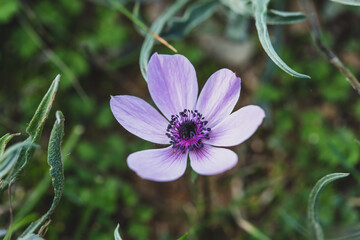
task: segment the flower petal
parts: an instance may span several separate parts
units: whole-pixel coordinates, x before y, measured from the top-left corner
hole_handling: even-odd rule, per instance
[[[206,144],[204,147],[199,150],[194,151],[190,151],[190,164],[194,171],[202,175],[213,175],[221,173],[234,167],[238,160],[236,153],[228,149],[215,147]]]
[[[246,140],[253,135],[259,126],[262,122],[265,116],[264,110],[258,106],[253,105],[249,105],[242,108],[233,113],[229,116],[222,122],[212,129],[210,135],[210,139],[203,142],[217,146],[234,146],[239,144]]]
[[[160,144],[169,144],[169,138],[165,135],[167,127],[169,123],[158,111],[149,104],[143,100],[135,96],[121,95],[111,97],[110,104],[111,110],[113,114],[119,123],[127,130],[133,134],[139,137],[148,141]]]
[[[142,178],[149,180],[162,182],[171,181],[175,180],[181,177],[184,173],[186,169],[187,161],[187,153],[185,154],[181,153],[181,151],[174,152],[174,149],[171,147],[160,149],[153,149],[136,152],[130,155],[127,159],[128,166],[134,171]]]
[[[149,91],[153,100],[162,113],[169,119],[171,119],[171,115],[175,115],[184,110],[185,109],[193,109],[196,103],[198,91],[198,87],[195,69],[188,59],[181,55],[159,55],[156,53],[151,56],[148,66],[148,70],[147,74]]]
[[[208,122],[208,126],[211,128],[215,126],[229,115],[232,111],[235,105],[239,98],[240,94],[240,84],[241,80],[233,72],[228,69],[221,69],[216,72],[208,79],[201,92],[198,100],[196,109],[202,114]]]

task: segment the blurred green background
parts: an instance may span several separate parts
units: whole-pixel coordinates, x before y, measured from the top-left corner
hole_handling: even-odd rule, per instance
[[[37,151],[31,163],[12,187],[14,216],[19,212],[42,179],[48,176],[46,157],[47,145],[56,110],[61,110],[65,116],[65,141],[68,151],[65,155],[65,186],[62,200],[51,220],[46,239],[112,239],[114,229],[119,222],[123,239],[176,239],[186,232],[190,234],[189,239],[255,239],[248,227],[250,223],[272,239],[304,239],[308,196],[316,181],[325,175],[334,172],[351,172],[350,177],[337,181],[326,188],[319,199],[319,215],[326,237],[348,235],[359,229],[360,185],[359,160],[360,98],[339,71],[329,64],[313,44],[306,22],[291,25],[270,27],[273,44],[284,61],[297,71],[310,75],[312,79],[300,79],[289,76],[273,64],[263,51],[257,37],[253,19],[239,16],[226,7],[220,5],[212,16],[181,39],[169,39],[170,43],[193,63],[201,86],[213,72],[224,67],[234,70],[242,79],[241,97],[236,108],[250,104],[258,104],[264,108],[267,116],[261,127],[248,141],[234,148],[240,159],[235,168],[223,174],[209,177],[195,176],[188,167],[186,175],[174,182],[159,183],[142,180],[126,166],[126,156],[134,151],[157,147],[130,134],[117,123],[109,108],[110,95],[128,94],[137,96],[151,102],[146,83],[141,76],[138,60],[145,33],[122,14],[100,1],[64,0],[53,1],[39,0],[28,1],[0,0],[0,134],[22,132],[13,142],[25,139],[25,129],[44,94],[57,74],[62,75],[53,110],[46,125]],[[360,22],[360,8],[348,7],[328,1],[315,1],[324,32],[323,36],[326,42],[353,72],[360,78],[360,30],[354,24]],[[148,1],[137,3],[121,1],[130,11],[139,7],[139,18],[149,26],[173,1]],[[54,191],[49,187],[46,192],[36,195],[37,199],[22,219],[23,228],[47,211]],[[9,196],[4,192],[0,206],[0,228],[7,228],[9,221]],[[290,11],[303,11],[296,1],[272,1],[272,7]],[[163,54],[174,54],[159,43],[153,50]]]

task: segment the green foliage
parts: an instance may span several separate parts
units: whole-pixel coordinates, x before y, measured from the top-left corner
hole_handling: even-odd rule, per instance
[[[59,203],[62,195],[64,184],[64,174],[63,163],[61,153],[61,146],[62,140],[64,133],[64,116],[60,111],[56,111],[56,119],[50,136],[48,150],[48,163],[50,167],[50,175],[52,180],[52,184],[54,189],[54,198],[50,208],[40,219],[33,223],[19,236],[25,238],[30,234],[34,233],[38,228],[42,226],[42,228],[47,225],[50,221],[50,217]]]
[[[3,0],[1,1],[0,2],[0,24],[5,22],[5,23],[11,20],[11,19],[19,10],[20,5],[18,1],[16,0]]]
[[[176,18],[171,19],[168,23],[168,29],[162,35],[163,37],[168,38],[181,39],[191,31],[195,27],[204,21],[212,16],[215,11],[219,6],[219,2],[216,0],[206,0],[208,1],[196,2],[189,6],[182,17]]]
[[[258,36],[261,44],[268,55],[276,65],[289,74],[295,77],[302,78],[310,78],[309,76],[302,74],[299,73],[295,71],[288,66],[283,62],[275,51],[272,45],[269,34],[267,28],[266,22],[266,18],[267,6],[269,2],[269,0],[253,0],[254,13],[256,26],[258,32]]]
[[[147,65],[150,58],[151,52],[155,43],[155,40],[152,34],[148,33],[147,33],[143,44],[142,45],[140,53],[139,61],[140,69],[143,77],[147,82]],[[167,21],[183,7],[188,1],[189,0],[178,0],[161,16],[153,23],[150,29],[152,32],[159,35],[161,32]]]
[[[327,185],[331,182],[337,180],[337,179],[346,177],[350,174],[346,173],[334,173],[325,176],[318,181],[315,186],[311,192],[309,197],[308,212],[308,224],[310,229],[311,235],[312,238],[318,240],[323,240],[324,236],[323,231],[319,222],[317,214],[317,206],[319,197],[321,192],[325,187]]]

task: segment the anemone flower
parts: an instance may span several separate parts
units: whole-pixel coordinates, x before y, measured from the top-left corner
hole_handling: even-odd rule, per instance
[[[198,98],[198,84],[195,69],[188,59],[181,55],[161,55],[154,53],[149,61],[147,73],[148,89],[153,100],[160,112],[145,101],[135,96],[124,95],[112,96],[110,102],[111,111],[117,120],[126,130],[143,139],[158,144],[171,144],[165,148],[145,150],[130,154],[127,159],[128,166],[142,178],[149,180],[162,182],[176,180],[184,174],[189,156],[192,169],[200,175],[212,175],[221,173],[234,167],[238,160],[236,153],[231,150],[221,147],[228,147],[237,145],[248,139],[256,130],[262,122],[265,115],[263,109],[258,106],[252,105],[246,106],[232,113],[240,95],[241,81],[233,72],[227,69],[220,69],[209,77]]]

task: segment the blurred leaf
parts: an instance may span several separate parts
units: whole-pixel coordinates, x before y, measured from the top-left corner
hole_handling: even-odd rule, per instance
[[[29,136],[24,142],[28,143],[33,144],[37,143],[40,137],[46,120],[48,116],[55,98],[59,83],[60,79],[60,75],[57,76],[52,83],[48,91],[43,98],[38,107],[35,113],[26,130]],[[2,192],[8,185],[23,169],[25,167],[35,151],[29,144],[27,148],[23,148],[21,152],[20,151],[19,162],[18,160],[10,173],[4,181],[3,185],[0,187]]]
[[[288,66],[287,66],[285,62],[283,62],[275,51],[271,43],[269,34],[267,29],[266,20],[267,6],[269,2],[269,0],[253,0],[254,12],[255,22],[260,42],[263,47],[265,51],[275,64],[283,70],[289,74],[295,77],[302,78],[310,78],[309,76],[302,74],[299,73],[295,71]]]
[[[189,0],[178,0],[157,19],[152,25],[150,29],[152,32],[159,35],[167,21],[179,10],[189,2]],[[151,33],[147,33],[141,49],[139,61],[140,69],[145,81],[147,81],[147,67],[151,52],[155,42],[155,39]]]
[[[31,233],[23,237],[19,237],[18,240],[45,240],[42,238],[38,235]]]
[[[360,6],[360,1],[358,0],[331,0],[331,1],[347,5],[358,6]]]
[[[119,233],[119,224],[118,224],[114,232],[114,236],[115,240],[122,240],[122,239]]]
[[[0,23],[8,22],[19,10],[19,2],[16,0],[1,0],[0,3]]]
[[[15,144],[5,151],[3,155],[0,156],[0,178],[1,180],[4,176],[8,174],[8,173],[17,162],[19,158],[21,152],[23,148],[31,149],[33,147],[37,145],[30,143],[26,141],[23,142]]]
[[[231,10],[240,15],[246,16],[250,16],[253,14],[252,11],[252,7],[251,0],[240,0],[236,1],[232,0],[221,0],[221,3],[230,8]]]
[[[348,173],[334,173],[325,176],[318,181],[315,186],[312,190],[309,197],[308,214],[308,224],[310,229],[311,235],[312,238],[318,240],[324,240],[324,237],[322,229],[320,224],[318,220],[317,211],[317,205],[318,199],[322,190],[331,182],[338,179],[346,177],[350,174]]]
[[[185,233],[184,235],[177,239],[178,240],[186,240],[188,235],[188,233]]]
[[[282,24],[290,24],[300,22],[305,20],[306,19],[306,15],[305,15],[301,12],[288,12],[271,9],[268,11],[267,18],[267,24],[271,24],[275,25]]]
[[[54,188],[54,198],[52,204],[50,208],[38,221],[34,222],[22,233],[21,238],[37,230],[40,226],[49,221],[51,214],[53,213],[61,198],[64,184],[64,180],[63,163],[61,153],[61,144],[64,132],[64,116],[60,111],[56,111],[56,119],[50,136],[48,150],[48,163],[50,167],[50,175],[52,180],[52,184]]]
[[[170,20],[168,23],[169,28],[161,35],[165,38],[181,39],[191,31],[195,27],[213,15],[219,3],[217,0],[209,0],[207,1],[195,2],[188,7],[182,17],[176,17]]]
[[[0,158],[1,156],[4,152],[5,148],[7,144],[15,135],[20,135],[18,134],[10,134],[8,133],[6,134],[2,137],[0,139]]]

